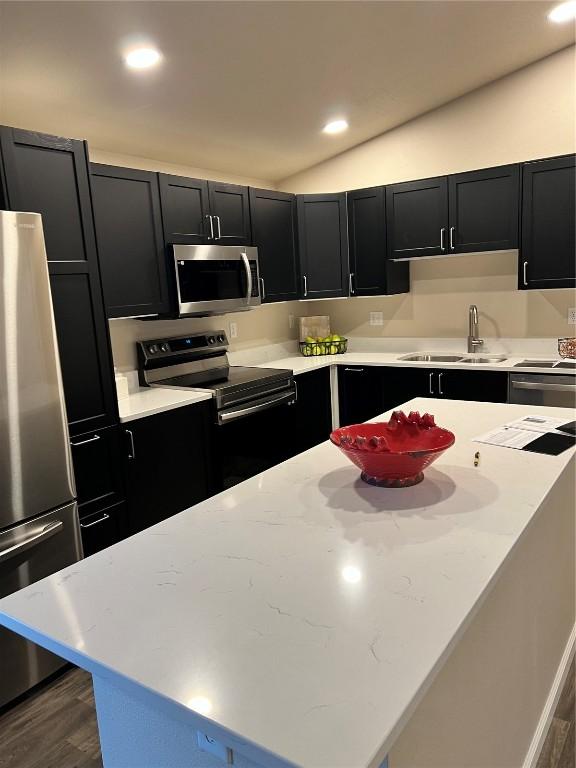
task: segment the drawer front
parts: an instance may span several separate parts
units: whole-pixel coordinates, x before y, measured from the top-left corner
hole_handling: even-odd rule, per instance
[[[125,502],[120,503],[83,517],[79,521],[85,558],[116,543],[126,537],[127,533],[126,520],[126,507]]]
[[[71,439],[71,444],[80,518],[123,500],[124,496],[121,465],[122,461],[120,427],[110,427],[110,428],[82,434]]]

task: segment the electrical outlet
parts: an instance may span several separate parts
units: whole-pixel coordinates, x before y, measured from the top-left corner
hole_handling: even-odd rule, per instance
[[[289,314],[288,318],[289,326],[290,329],[294,328],[294,323],[295,319],[293,314]]]
[[[383,312],[370,312],[369,320],[370,326],[383,326]]]
[[[576,325],[576,308],[570,308],[568,311],[568,324],[575,325]]]
[[[233,764],[233,755],[232,750],[228,748],[222,743],[212,738],[206,734],[200,731],[197,731],[197,742],[200,749],[211,754],[227,763],[228,765]]]
[[[230,338],[233,339],[237,338],[238,334],[238,330],[237,323],[235,322],[230,322],[229,326],[229,330]]]

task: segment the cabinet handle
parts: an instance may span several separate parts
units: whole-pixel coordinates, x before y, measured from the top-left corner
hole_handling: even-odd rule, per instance
[[[350,295],[353,295],[354,294],[354,290],[353,283],[354,273],[350,273],[349,276],[349,291]]]
[[[93,521],[89,523],[86,523],[80,522],[80,526],[82,529],[86,529],[98,524],[106,521],[110,517],[107,513],[103,513],[98,519]]]
[[[260,277],[261,293],[261,298],[264,299],[266,298],[265,285],[264,278]]]
[[[432,385],[433,375],[433,373],[430,373],[429,376],[429,394],[433,395],[434,393]]]
[[[346,371],[344,372],[364,372],[364,369],[362,368],[350,368],[346,367],[344,370]]]
[[[451,227],[450,228],[450,249],[453,250],[455,249],[455,227],[453,226]]]
[[[70,441],[71,446],[73,447],[77,447],[90,443],[97,441],[102,437],[99,435],[94,435],[93,437],[77,442]]]
[[[527,272],[528,262],[524,260],[523,265],[523,282],[524,286],[528,286]]]
[[[446,252],[444,251],[446,250],[444,241],[445,239],[445,233],[446,231],[444,227],[440,229],[440,248],[442,252]]]
[[[217,239],[222,239],[221,225],[220,216],[216,215],[214,218],[216,219],[217,223],[218,232]]]
[[[208,239],[214,240],[214,235],[213,218],[210,214],[205,216],[209,221],[210,227],[210,236]]]
[[[438,376],[438,393],[441,395],[445,394],[444,393],[441,387],[441,381],[443,374],[444,373],[439,373]]]
[[[125,430],[125,431],[129,438],[130,442],[130,452],[128,455],[128,459],[133,460],[135,459],[135,448],[133,432],[130,430]]]
[[[304,294],[304,297],[307,297],[308,293],[307,286],[307,279],[306,275],[303,275]]]

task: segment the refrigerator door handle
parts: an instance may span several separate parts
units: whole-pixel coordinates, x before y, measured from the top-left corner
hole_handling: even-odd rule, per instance
[[[3,550],[0,550],[0,564],[8,560],[24,551],[33,547],[61,532],[63,528],[63,521],[55,521],[46,525],[38,532],[17,543],[10,546]]]

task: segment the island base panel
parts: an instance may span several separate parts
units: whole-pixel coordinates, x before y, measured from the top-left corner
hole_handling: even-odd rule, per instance
[[[574,652],[575,561],[574,462],[570,462],[543,502],[481,607],[419,704],[389,752],[390,768],[475,768],[490,766],[501,768],[532,768],[538,757],[538,736],[547,731],[547,716],[553,714],[555,688],[559,694]]]

